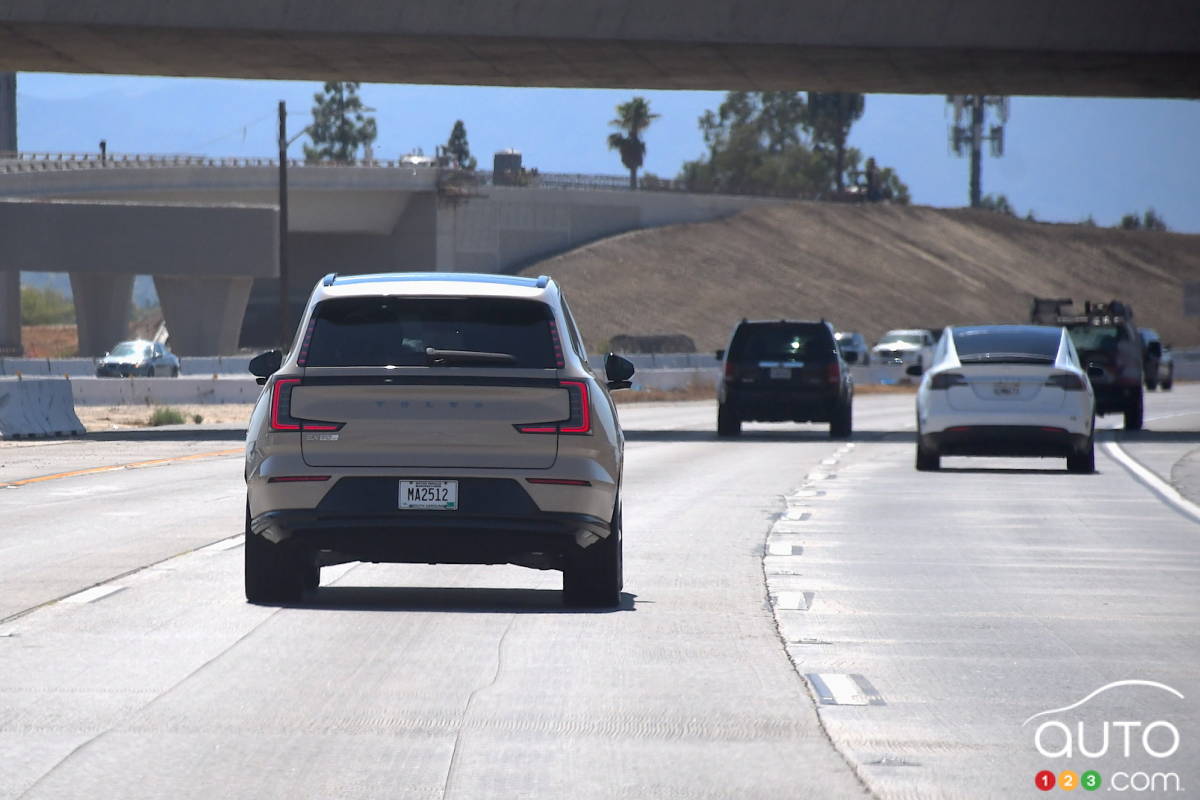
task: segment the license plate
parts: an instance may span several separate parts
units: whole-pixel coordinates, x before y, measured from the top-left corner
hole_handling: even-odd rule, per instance
[[[998,382],[993,384],[993,391],[995,395],[1003,397],[1014,396],[1019,395],[1019,383],[1013,382]]]
[[[458,508],[458,480],[400,480],[399,485],[399,509],[455,510]]]
[[[769,377],[772,379],[790,379],[792,372],[791,368],[787,367],[772,367],[769,371]]]

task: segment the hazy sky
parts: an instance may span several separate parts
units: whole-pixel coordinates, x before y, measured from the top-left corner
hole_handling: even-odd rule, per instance
[[[1022,216],[1031,209],[1038,220],[1073,222],[1092,216],[1098,224],[1112,225],[1125,213],[1153,207],[1175,231],[1200,233],[1200,102],[1182,101],[1012,97],[1003,158],[984,158],[983,192],[1004,194]],[[491,153],[509,147],[523,151],[526,165],[548,172],[622,174],[619,157],[605,143],[615,105],[639,93],[661,117],[648,129],[646,170],[664,177],[675,177],[682,163],[704,152],[696,118],[722,101],[720,92],[535,89],[368,84],[359,92],[378,118],[377,158],[396,158],[419,147],[429,154],[447,138],[455,119],[464,119],[471,147],[481,166],[490,167]],[[21,73],[18,80],[20,148],[29,151],[94,151],[102,137],[113,152],[272,156],[276,151],[276,101],[287,100],[292,132],[306,125],[317,83]],[[883,165],[895,167],[917,203],[938,206],[966,205],[968,161],[951,155],[947,145],[950,116],[943,96],[868,95],[865,114],[852,131],[851,143]],[[301,140],[291,152],[300,155]]]

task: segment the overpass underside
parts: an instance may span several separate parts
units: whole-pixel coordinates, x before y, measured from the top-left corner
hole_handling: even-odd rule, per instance
[[[27,0],[0,8],[0,71],[9,70],[415,83],[612,88],[847,90],[873,92],[1200,97],[1200,4],[1190,0],[974,0],[893,2],[805,0],[576,0],[550,3],[513,0],[408,0],[400,5],[367,0],[292,4],[279,0],[235,4],[118,0],[97,4]]]

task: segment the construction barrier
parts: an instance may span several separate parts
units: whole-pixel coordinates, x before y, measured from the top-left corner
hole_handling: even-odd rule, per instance
[[[0,378],[0,439],[12,439],[57,436],[70,436],[84,434],[84,428],[75,413],[70,381],[58,378]]]

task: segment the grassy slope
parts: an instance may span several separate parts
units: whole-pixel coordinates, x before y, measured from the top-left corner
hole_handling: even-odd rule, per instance
[[[687,333],[702,351],[724,346],[733,325],[741,318],[828,318],[840,329],[861,331],[872,341],[890,327],[936,327],[960,322],[1026,322],[1032,296],[1073,297],[1079,307],[1084,299],[1122,299],[1133,304],[1138,325],[1157,328],[1167,341],[1179,346],[1200,343],[1200,320],[1182,316],[1182,281],[1200,281],[1200,235],[1136,232],[1072,225],[1033,223],[990,212],[909,207],[799,203],[753,209],[723,220],[630,232],[597,242],[530,266],[523,274],[551,274],[563,285],[592,350],[616,334]]]

